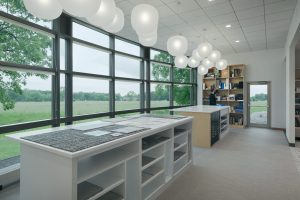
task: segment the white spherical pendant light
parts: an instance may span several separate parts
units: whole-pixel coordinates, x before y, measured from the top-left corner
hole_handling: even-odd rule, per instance
[[[180,56],[176,56],[175,59],[175,67],[181,68],[185,68],[187,66],[188,62],[188,58],[186,56],[182,55]]]
[[[203,43],[199,44],[199,45],[197,49],[199,55],[204,58],[204,57],[208,57],[209,56],[211,52],[213,47],[212,46],[210,43],[204,42],[206,43]]]
[[[214,62],[217,62],[219,59],[220,61],[221,55],[220,51],[216,50],[213,50],[209,56],[209,59]]]
[[[200,61],[198,60],[192,56],[193,57],[190,57],[188,61],[188,65],[192,68],[198,67],[200,63]]]
[[[147,34],[157,30],[158,22],[159,15],[157,10],[153,6],[146,4],[141,4],[134,7],[131,14],[131,22],[132,26],[139,36],[140,35]]]
[[[198,67],[198,72],[200,75],[204,75],[208,73],[208,70],[205,66],[201,65]]]
[[[94,25],[99,27],[104,28],[110,24],[114,22],[113,21],[116,15],[116,11],[115,2],[112,0],[101,0],[101,3],[95,13],[87,17],[88,22],[89,22]]]
[[[208,69],[212,67],[213,66],[213,62],[207,58],[202,61],[202,65]]]
[[[204,58],[200,56],[196,48],[194,51],[193,49],[192,55],[194,58],[200,61],[204,60],[202,59]]]
[[[26,8],[28,12],[37,17],[46,20],[52,20],[57,18],[61,15],[62,11],[62,7],[58,0],[23,0],[25,7]]]
[[[100,1],[104,1],[102,0],[60,0],[62,6],[65,11],[72,15],[79,17],[87,17],[92,15],[96,13],[100,6]],[[109,0],[112,1],[114,0]]]
[[[145,46],[149,47],[154,46],[157,41],[157,33],[155,33],[155,34],[144,37],[143,36],[139,36],[139,42],[144,46]]]
[[[217,61],[216,66],[217,69],[222,70],[226,69],[228,64],[227,60],[223,59],[220,59],[222,60]]]
[[[167,42],[167,49],[170,54],[174,56],[184,55],[186,52],[188,48],[188,42],[186,38],[182,36],[178,35],[177,35],[169,38]]]
[[[112,22],[106,26],[102,28],[104,28],[107,31],[111,33],[116,33],[120,31],[121,31],[124,26],[124,15],[122,10],[118,8],[116,8],[116,11],[115,16]]]

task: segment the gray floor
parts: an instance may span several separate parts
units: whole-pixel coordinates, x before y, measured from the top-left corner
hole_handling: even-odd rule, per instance
[[[194,148],[194,165],[183,174],[157,199],[159,200],[284,200],[296,200],[300,199],[300,176],[298,171],[290,149],[287,145],[283,132],[252,128],[243,130],[232,130],[224,139],[220,141],[211,149],[204,149]],[[16,185],[0,192],[0,200],[13,200],[18,199],[19,193],[19,187]]]
[[[296,200],[300,199],[300,177],[296,167],[296,164],[282,132],[263,129],[258,129],[253,128],[242,130],[232,130],[223,140],[219,142],[211,149],[195,149],[194,154],[194,165],[173,183],[157,200],[197,200],[195,199],[207,200]]]

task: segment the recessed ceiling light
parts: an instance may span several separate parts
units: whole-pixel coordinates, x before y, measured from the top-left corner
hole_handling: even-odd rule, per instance
[[[210,2],[216,1],[214,0],[207,0]]]
[[[227,24],[225,27],[227,28],[231,28],[232,27],[231,24]]]
[[[238,43],[241,41],[239,40],[234,41],[237,43]]]

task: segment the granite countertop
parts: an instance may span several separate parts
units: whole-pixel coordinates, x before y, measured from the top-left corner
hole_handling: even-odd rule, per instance
[[[110,120],[89,122],[62,127],[45,129],[41,130],[24,133],[20,133],[9,135],[8,137],[19,142],[38,148],[43,149],[69,157],[75,157],[82,154],[86,151],[87,152],[93,148],[109,147],[111,145],[140,137],[151,132],[171,125],[177,123],[185,122],[187,120],[191,120],[191,117],[164,115],[164,116],[145,114],[127,117],[116,120],[116,118]]]
[[[182,112],[192,112],[207,113],[211,113],[219,111],[224,109],[228,109],[230,107],[228,106],[219,106],[203,105],[199,105],[195,106],[192,106],[180,108],[174,109],[171,111]]]

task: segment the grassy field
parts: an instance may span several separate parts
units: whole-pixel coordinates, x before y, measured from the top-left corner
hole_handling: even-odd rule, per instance
[[[51,102],[18,102],[13,110],[5,111],[0,109],[0,126],[3,125],[33,121],[37,120],[50,119],[51,117]],[[80,102],[74,102],[74,107],[73,111],[75,115],[89,114],[101,112],[108,112],[109,105],[108,101],[99,102],[95,101],[85,101]],[[14,156],[19,155],[20,147],[18,143],[10,140],[3,135],[0,134],[0,160]],[[139,101],[116,101],[116,110],[124,110],[137,109],[140,105]],[[169,101],[152,101],[151,104],[152,107],[158,107],[169,106]],[[61,102],[61,115],[64,116],[64,104],[65,103]],[[155,113],[165,114],[169,112],[166,110],[161,111],[153,111]]]
[[[267,106],[266,108],[267,102],[268,101],[253,101],[252,100],[251,105],[250,113],[261,112],[266,112],[267,110]],[[256,106],[266,106],[264,107],[254,107]]]

